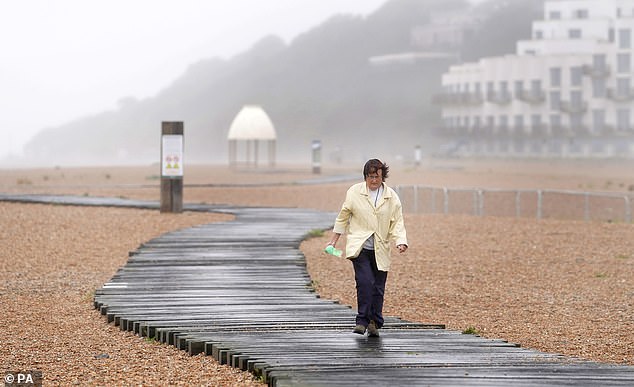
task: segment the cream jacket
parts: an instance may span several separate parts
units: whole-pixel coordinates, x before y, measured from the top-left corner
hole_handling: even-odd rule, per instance
[[[351,259],[356,258],[360,253],[365,240],[374,234],[374,244],[377,268],[382,271],[389,271],[391,261],[390,256],[390,241],[397,245],[402,244],[407,245],[406,231],[404,225],[401,202],[395,191],[383,183],[383,194],[376,206],[371,202],[366,182],[362,182],[354,185],[348,189],[345,200],[335,222],[333,232],[340,234],[348,233],[345,251],[345,256]]]

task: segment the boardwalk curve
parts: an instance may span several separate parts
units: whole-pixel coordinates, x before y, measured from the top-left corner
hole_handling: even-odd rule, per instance
[[[392,317],[388,318],[380,339],[351,334],[355,313],[348,307],[320,298],[313,292],[299,244],[310,230],[330,228],[335,215],[311,210],[268,208],[235,208],[195,205],[185,207],[190,210],[225,212],[237,215],[235,221],[209,224],[165,234],[144,244],[130,254],[130,260],[95,294],[95,307],[111,322],[126,330],[173,345],[192,354],[204,353],[213,356],[222,363],[255,373],[272,386],[353,386],[365,384],[392,386],[415,385],[634,385],[634,367],[601,364],[521,348],[501,340],[492,340],[443,329],[440,325],[412,323]],[[158,209],[158,203],[118,199],[59,196],[22,196],[0,195],[0,200],[82,205],[104,205]]]

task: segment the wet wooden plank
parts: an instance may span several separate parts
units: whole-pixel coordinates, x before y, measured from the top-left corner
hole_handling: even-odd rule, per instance
[[[372,339],[350,333],[355,313],[349,308],[315,297],[311,290],[303,259],[290,249],[279,247],[291,243],[287,240],[271,242],[271,234],[282,233],[287,227],[258,227],[256,231],[240,220],[229,243],[218,232],[199,228],[195,232],[181,233],[184,243],[174,236],[165,241],[152,241],[132,257],[129,269],[118,273],[112,280],[133,283],[127,287],[142,299],[160,287],[168,299],[193,300],[189,297],[181,298],[182,292],[194,290],[202,292],[200,299],[214,300],[203,304],[192,302],[168,306],[159,304],[152,297],[132,305],[121,299],[108,308],[108,313],[124,316],[128,329],[153,336],[192,354],[205,353],[215,357],[219,362],[260,374],[272,385],[359,385],[358,373],[372,375],[365,381],[375,385],[406,385],[427,384],[450,385],[458,383],[477,385],[506,385],[510,384],[544,385],[572,380],[580,382],[591,380],[595,367],[556,355],[527,350],[501,340],[487,340],[474,336],[440,330],[438,325],[413,324],[389,317],[380,339]],[[611,373],[595,374],[597,382],[608,383],[632,380],[631,370],[624,366]],[[270,301],[294,296],[292,303],[280,304]],[[249,233],[244,243],[236,243],[244,232]],[[146,272],[142,267],[162,263]],[[195,284],[182,285],[187,279]],[[214,238],[205,237],[213,231]],[[199,285],[201,281],[214,284]]]

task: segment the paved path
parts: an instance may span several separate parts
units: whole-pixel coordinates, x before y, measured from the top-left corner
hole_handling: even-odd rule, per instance
[[[121,328],[174,345],[192,354],[205,353],[224,363],[261,375],[270,386],[354,386],[366,384],[390,386],[419,385],[485,385],[489,386],[542,385],[634,386],[634,367],[614,366],[578,360],[521,348],[500,340],[491,340],[444,329],[439,325],[414,323],[388,317],[380,338],[369,338],[351,333],[355,312],[349,308],[317,297],[312,290],[299,244],[309,230],[330,228],[335,214],[298,209],[236,208],[196,205],[184,207],[191,210],[228,212],[237,215],[233,222],[209,224],[169,233],[146,243],[130,254],[129,262],[114,275],[112,280],[96,291],[95,307]],[[22,196],[0,195],[0,200],[6,200],[81,205],[102,205],[147,208],[158,208],[158,203],[106,198],[63,196]]]

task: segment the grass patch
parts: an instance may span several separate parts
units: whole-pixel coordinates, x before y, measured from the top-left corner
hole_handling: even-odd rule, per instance
[[[27,178],[18,178],[16,182],[17,182],[17,185],[31,185],[33,184],[31,180]]]
[[[314,229],[310,231],[307,234],[309,238],[321,237],[324,236],[324,230],[318,229]]]
[[[474,327],[470,326],[461,332],[463,333],[461,334],[468,334],[475,335],[479,335],[479,333],[477,329]]]
[[[95,294],[95,290],[93,290],[85,293],[84,298],[85,301],[90,303],[94,302]]]
[[[598,272],[594,274],[595,278],[607,278],[607,273],[603,272]]]
[[[631,258],[629,255],[622,254],[618,254],[616,257],[616,259],[621,260],[627,260]]]
[[[310,290],[310,291],[314,291],[316,292],[319,285],[319,281],[315,280],[311,280],[310,283],[306,284],[306,288]]]

